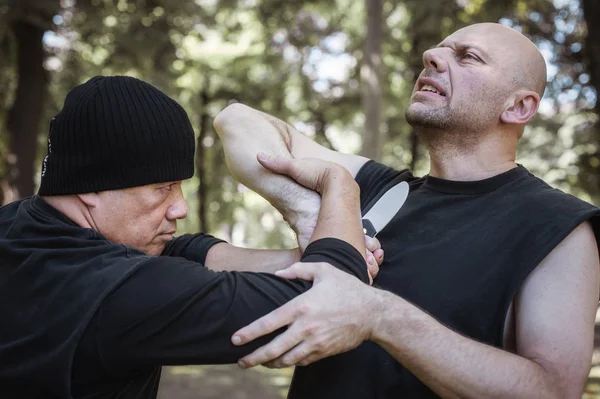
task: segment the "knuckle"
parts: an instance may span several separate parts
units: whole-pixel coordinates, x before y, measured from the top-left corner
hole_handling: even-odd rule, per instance
[[[286,357],[282,358],[282,363],[283,367],[290,367],[295,365],[308,354],[305,350],[300,350],[293,354],[285,356]]]
[[[296,315],[299,316],[305,316],[311,313],[312,311],[312,305],[306,302],[299,304],[296,308]]]
[[[318,325],[314,324],[311,323],[304,326],[302,331],[305,336],[310,336],[316,334],[316,333],[318,330]]]
[[[295,360],[294,363],[298,363],[301,360],[307,357],[310,353],[307,347],[299,350]]]
[[[274,326],[274,323],[269,319],[265,319],[261,321],[260,326],[261,330],[266,331],[266,330],[271,331]]]
[[[275,348],[267,348],[264,353],[265,357],[268,359],[272,359],[278,357],[278,350]]]
[[[281,359],[281,366],[284,367],[289,367],[294,365],[295,363],[295,361],[293,357],[291,356],[287,356]]]
[[[299,364],[303,366],[307,366],[315,362],[320,359],[320,357],[314,354],[311,355],[302,360],[301,364],[300,362]]]
[[[323,341],[319,341],[315,343],[314,347],[316,352],[323,353],[328,349],[328,345]]]

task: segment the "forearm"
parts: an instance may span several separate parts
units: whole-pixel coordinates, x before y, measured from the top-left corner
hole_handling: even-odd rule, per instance
[[[277,250],[247,249],[233,246],[225,243],[213,245],[206,257],[205,266],[211,270],[216,271],[239,271],[260,272],[273,273],[279,270],[286,268],[300,260],[301,253],[299,249]]]
[[[280,121],[276,123],[266,115],[262,113],[240,104],[233,104],[225,109],[215,118],[214,126],[222,141],[227,165],[231,173],[237,180],[262,196],[281,212],[286,220],[294,227],[297,219],[301,219],[305,215],[312,216],[318,208],[320,199],[317,193],[302,186],[285,176],[275,174],[264,169],[257,161],[257,153],[262,152],[269,155],[292,159],[290,126]]]
[[[316,226],[314,232],[310,238],[310,242],[327,237],[334,237],[347,242],[357,249],[364,256],[366,248],[362,228],[360,206],[360,192],[358,186],[348,173],[344,173],[330,180],[332,181],[324,191],[322,195],[321,206]]]
[[[444,398],[562,398],[551,374],[540,365],[530,360],[467,338],[449,329],[421,310],[400,298],[387,292],[377,290],[379,319],[376,323],[371,340],[378,344],[439,395]]]

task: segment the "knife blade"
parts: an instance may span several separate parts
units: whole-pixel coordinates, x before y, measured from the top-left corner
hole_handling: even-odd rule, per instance
[[[383,195],[370,209],[364,216],[362,219],[363,229],[364,234],[374,238],[398,212],[405,202],[409,193],[409,186],[407,182],[403,181],[388,189]]]

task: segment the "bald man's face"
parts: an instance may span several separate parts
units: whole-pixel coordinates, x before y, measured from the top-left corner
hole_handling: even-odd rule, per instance
[[[508,28],[493,24],[482,24],[468,27],[455,32],[436,47],[425,52],[423,56],[424,68],[414,88],[410,104],[406,112],[407,121],[415,127],[435,130],[465,132],[484,132],[494,125],[500,123],[500,118],[508,98],[515,88],[512,77],[513,57],[510,43],[512,32],[506,31]]]

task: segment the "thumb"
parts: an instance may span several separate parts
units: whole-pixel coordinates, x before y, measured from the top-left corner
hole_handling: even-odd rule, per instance
[[[279,174],[286,174],[290,167],[290,160],[277,156],[272,155],[268,155],[260,151],[257,155],[257,159],[260,164],[266,169],[272,172]]]

